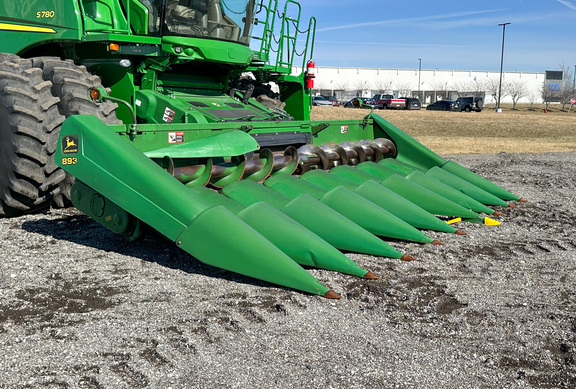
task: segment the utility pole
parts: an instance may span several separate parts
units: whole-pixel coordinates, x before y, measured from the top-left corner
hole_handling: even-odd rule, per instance
[[[503,67],[504,49],[505,29],[507,24],[508,25],[512,23],[508,22],[506,23],[498,24],[498,26],[503,26],[502,43],[501,59],[500,74],[499,88],[498,95],[497,106],[496,111],[497,113],[501,113],[502,111],[500,103],[501,103],[502,84],[503,72]]]
[[[573,83],[573,91],[572,98],[575,98],[576,96],[575,89],[576,91],[576,65],[574,65]]]
[[[421,65],[422,61],[420,57],[418,60],[419,62],[418,79],[418,97],[420,100],[420,94],[421,76]],[[423,100],[422,98],[421,100]]]

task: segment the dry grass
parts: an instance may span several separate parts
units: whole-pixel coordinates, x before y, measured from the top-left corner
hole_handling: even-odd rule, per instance
[[[542,108],[532,111],[525,107],[515,111],[505,108],[501,114],[491,109],[485,109],[479,113],[451,112],[418,110],[412,111],[396,110],[374,111],[437,153],[442,154],[484,153],[507,152],[532,153],[576,151],[576,111],[563,112],[558,109],[544,113]],[[363,118],[370,110],[365,109],[352,109],[329,107],[314,107],[312,114],[313,120],[338,120]]]

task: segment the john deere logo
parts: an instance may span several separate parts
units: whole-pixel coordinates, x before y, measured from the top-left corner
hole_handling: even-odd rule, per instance
[[[74,154],[78,153],[78,148],[79,140],[78,136],[72,135],[68,135],[70,136],[65,136],[62,140],[62,153],[65,154]]]

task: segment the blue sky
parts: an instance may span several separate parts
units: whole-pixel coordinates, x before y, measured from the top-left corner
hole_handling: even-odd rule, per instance
[[[303,17],[315,16],[318,22],[314,58],[318,66],[401,68],[417,68],[420,57],[423,69],[500,70],[502,28],[498,24],[507,22],[505,41],[504,71],[540,72],[559,69],[564,65],[573,70],[576,63],[576,0],[485,0],[481,1],[451,0],[301,0]]]

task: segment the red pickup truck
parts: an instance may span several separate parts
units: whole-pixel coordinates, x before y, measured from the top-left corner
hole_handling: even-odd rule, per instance
[[[403,109],[406,107],[406,103],[405,99],[395,99],[393,95],[387,94],[376,94],[373,98],[376,104],[376,107],[380,109],[386,109],[390,108]]]

